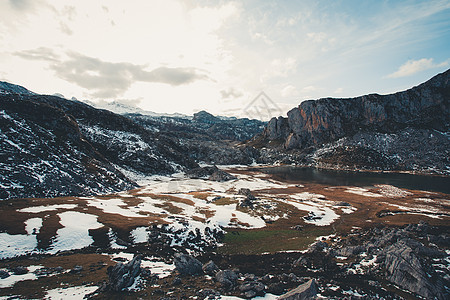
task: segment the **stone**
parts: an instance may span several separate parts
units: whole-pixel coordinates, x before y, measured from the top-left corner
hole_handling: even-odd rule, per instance
[[[185,254],[177,253],[174,260],[175,266],[177,271],[182,275],[199,275],[203,273],[202,265],[201,262],[192,256]]]
[[[318,252],[322,251],[327,248],[328,248],[328,244],[322,241],[318,241],[314,243],[308,248],[308,252]]]
[[[250,189],[246,188],[240,188],[237,194],[240,195],[247,196],[245,197],[249,200],[256,200],[256,197],[251,193]]]
[[[77,265],[71,269],[70,273],[80,273],[83,269],[83,267],[79,265]]]
[[[22,266],[18,266],[11,269],[11,270],[14,275],[23,275],[28,273],[29,271],[27,267]]]
[[[236,285],[238,279],[238,275],[232,270],[229,269],[225,270],[218,271],[215,277],[216,281],[220,283],[223,287],[228,288],[230,288]]]
[[[213,276],[219,271],[219,269],[215,263],[211,260],[210,260],[202,266],[203,272],[208,275]]]
[[[141,270],[141,263],[142,257],[141,255],[137,255],[129,262],[125,264],[121,263],[118,263],[114,266],[110,266],[107,270],[108,276],[108,280],[107,289],[118,292],[131,286],[134,282],[136,277],[140,274]]]
[[[212,174],[211,175],[208,179],[212,181],[216,181],[220,182],[234,180],[238,178],[224,171],[219,169]]]
[[[392,245],[385,250],[385,255],[384,264],[386,271],[386,279],[402,288],[418,294],[428,299],[445,299],[445,292],[442,284],[435,284],[430,281],[426,271],[419,258],[416,254],[413,249],[410,248],[404,240],[401,240]]]
[[[316,283],[314,279],[312,279],[307,282],[298,286],[298,287],[282,295],[277,299],[280,300],[301,300],[312,299],[316,296],[318,292],[318,288]]]
[[[4,279],[9,277],[10,276],[9,272],[8,272],[4,270],[0,270],[0,279]]]

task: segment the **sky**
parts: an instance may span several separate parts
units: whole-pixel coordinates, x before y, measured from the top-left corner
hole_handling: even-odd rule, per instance
[[[0,80],[21,85],[37,93],[48,94],[60,93],[69,99],[89,100],[100,105],[113,101],[155,112],[192,114],[203,109],[219,115],[267,119],[274,116],[282,115],[305,100],[328,97],[341,98],[354,97],[371,93],[386,94],[409,89],[450,68],[450,0],[422,1],[397,0],[275,1],[249,0],[234,1],[178,0],[0,0]]]

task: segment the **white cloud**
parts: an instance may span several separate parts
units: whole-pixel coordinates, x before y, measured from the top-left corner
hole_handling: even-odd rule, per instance
[[[449,61],[445,61],[441,63],[434,63],[433,58],[423,58],[418,60],[410,60],[401,66],[400,66],[398,70],[386,76],[389,78],[396,78],[410,76],[425,70],[449,66]]]
[[[297,88],[292,85],[289,85],[285,87],[281,90],[281,96],[283,97],[287,97],[298,96],[299,93],[298,92]]]
[[[344,90],[342,87],[337,88],[334,92],[336,94],[342,94]]]

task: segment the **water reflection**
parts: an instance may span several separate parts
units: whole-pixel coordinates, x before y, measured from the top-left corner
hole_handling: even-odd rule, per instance
[[[390,173],[353,172],[345,171],[325,170],[313,168],[296,167],[288,166],[282,166],[259,169],[263,172],[275,175],[282,179],[303,182],[310,182],[337,186],[342,185],[365,187],[363,186],[372,186],[378,184],[388,184],[407,189],[431,191],[440,192],[450,194],[450,177],[438,176],[430,176],[406,174]]]

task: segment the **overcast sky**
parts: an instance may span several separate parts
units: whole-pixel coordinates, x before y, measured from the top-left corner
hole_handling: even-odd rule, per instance
[[[0,80],[22,85],[35,92],[49,94],[59,93],[68,98],[88,99],[92,101],[118,101],[156,112],[178,112],[188,114],[204,109],[216,114],[268,118],[252,107],[266,103],[267,115],[279,115],[296,106],[303,100],[325,97],[352,97],[370,93],[384,94],[404,90],[417,85],[450,67],[450,1],[375,1],[371,0],[337,1],[272,1],[250,0],[237,1],[111,0],[0,0]],[[252,101],[263,91],[273,102],[265,97]]]

